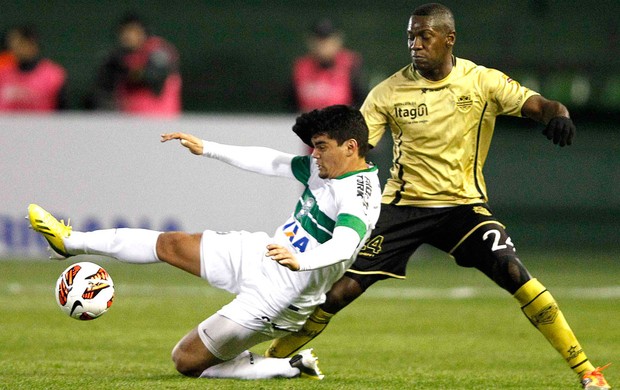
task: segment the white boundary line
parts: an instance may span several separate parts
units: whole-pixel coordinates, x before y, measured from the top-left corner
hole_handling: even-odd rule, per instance
[[[461,287],[441,288],[432,288],[410,287],[399,288],[397,287],[386,287],[370,288],[365,294],[366,297],[389,299],[402,299],[406,300],[419,299],[462,299],[475,298],[508,297],[510,296],[507,292],[498,287],[481,287],[459,286]],[[580,288],[582,287],[569,288],[561,287],[548,289],[554,297],[581,299],[620,299],[620,286],[602,286],[604,287]]]
[[[365,298],[374,299],[425,300],[442,299],[449,299],[456,300],[476,298],[494,298],[511,297],[507,292],[498,287],[481,287],[463,286],[444,288],[405,287],[385,287],[378,286],[370,288],[364,295]],[[116,286],[117,294],[124,294],[128,296],[172,295],[193,296],[211,296],[219,294],[232,296],[233,295],[206,285],[202,286],[158,286],[154,285],[125,283]],[[599,299],[620,299],[620,286],[603,286],[587,288],[580,287],[568,288],[564,287],[550,288],[551,293],[557,298],[586,299],[594,300]],[[26,291],[40,293],[53,293],[54,286],[39,284],[26,286],[18,283],[0,284],[0,294],[17,295]]]

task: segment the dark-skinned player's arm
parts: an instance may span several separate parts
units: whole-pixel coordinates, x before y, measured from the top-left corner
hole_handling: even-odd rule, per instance
[[[546,125],[542,133],[550,140],[562,147],[567,145],[571,145],[576,132],[576,128],[570,117],[568,109],[560,102],[547,99],[540,95],[535,95],[528,98],[524,104],[521,111],[523,116],[530,118]]]

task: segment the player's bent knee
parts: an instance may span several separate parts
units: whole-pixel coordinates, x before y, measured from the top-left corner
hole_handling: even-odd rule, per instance
[[[179,341],[172,351],[171,357],[177,371],[185,376],[194,377],[198,377],[208,368],[222,362],[222,360],[217,359],[205,346],[199,336],[197,329],[193,329]]]
[[[203,371],[207,368],[204,364],[201,365],[197,363],[193,357],[185,351],[178,345],[172,350],[172,360],[174,364],[176,370],[180,373],[185,376],[192,377],[199,377]]]

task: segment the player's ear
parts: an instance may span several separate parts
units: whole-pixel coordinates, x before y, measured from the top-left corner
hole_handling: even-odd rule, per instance
[[[449,48],[450,47],[454,46],[456,38],[456,32],[454,31],[450,31],[446,36],[446,44]]]
[[[357,152],[358,148],[358,144],[357,140],[353,139],[350,139],[346,141],[347,143],[347,156],[350,156]]]

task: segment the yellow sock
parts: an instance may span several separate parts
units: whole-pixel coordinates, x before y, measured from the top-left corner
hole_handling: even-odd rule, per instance
[[[291,333],[283,337],[273,340],[270,346],[265,353],[265,356],[270,357],[283,358],[289,356],[309,342],[321,333],[334,315],[326,312],[317,306],[314,311],[309,317],[301,329],[295,333]]]
[[[574,372],[581,376],[583,372],[594,370],[594,366],[589,361],[553,297],[537,279],[532,279],[518,289],[514,296],[521,305],[521,309],[530,321],[547,339],[551,344],[561,355],[569,365]]]

